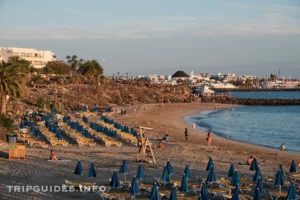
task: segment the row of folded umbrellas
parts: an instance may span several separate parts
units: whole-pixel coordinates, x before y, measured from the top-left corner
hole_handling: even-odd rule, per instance
[[[256,159],[251,165],[249,169],[255,172],[252,179],[253,182],[257,183],[254,193],[254,200],[261,200],[261,195],[265,193],[263,186],[262,179],[262,175],[257,163]],[[231,176],[231,181],[230,185],[235,187],[232,198],[234,200],[239,200],[239,187],[241,183],[238,171],[234,171],[234,166],[232,163],[227,174],[229,178]],[[145,176],[144,168],[141,163],[138,169],[137,174],[133,179],[131,183],[131,187],[129,188],[129,192],[132,196],[140,193],[136,178],[142,180]],[[181,192],[185,192],[189,191],[188,184],[188,180],[191,176],[190,170],[188,164],[187,164],[184,171],[184,175],[182,177],[181,184],[178,190]],[[209,171],[205,183],[211,183],[216,182],[216,177],[214,168],[214,164],[212,158],[210,158],[205,171]],[[174,174],[174,170],[169,160],[168,160],[166,165],[163,170],[161,181],[167,183],[171,183],[170,176]],[[283,168],[281,164],[276,173],[274,185],[279,186],[284,185],[284,177]],[[116,170],[115,170],[109,185],[113,188],[117,188],[121,186]],[[206,200],[210,198],[210,196],[205,184],[202,184],[199,199]],[[297,198],[296,191],[292,182],[291,183],[286,198],[290,200]],[[126,176],[129,172],[128,164],[127,160],[124,160],[119,171],[121,173],[125,174],[125,183],[126,181]],[[156,185],[154,183],[151,193],[150,199],[160,199],[159,196]],[[78,161],[74,174],[79,175],[83,175],[83,170],[82,166],[81,161]],[[89,177],[96,177],[97,174],[93,163],[91,163],[89,171]],[[176,189],[177,188],[173,187],[171,192],[170,199],[177,199]],[[296,172],[296,166],[294,160],[292,160],[290,171],[292,173]],[[157,198],[153,198],[156,196]]]
[[[57,125],[55,125],[49,121],[47,119],[45,122],[45,127],[48,128],[48,131],[53,133],[55,134],[55,138],[59,140],[62,140],[63,139],[61,133],[61,131]]]
[[[83,112],[87,111],[88,107],[87,109],[87,106],[79,106],[75,109],[79,111],[85,111]],[[91,112],[97,112],[101,109],[99,107],[95,107],[91,109]],[[106,109],[105,107],[105,112],[111,112],[112,108],[111,107],[107,107]]]
[[[137,137],[138,135],[137,131],[133,128],[129,128],[128,126],[124,126],[119,123],[114,121],[113,119],[109,119],[109,118],[103,115],[102,115],[100,119],[100,120],[104,121],[104,122],[112,125],[117,129],[118,129],[123,132],[132,134],[133,136]]]

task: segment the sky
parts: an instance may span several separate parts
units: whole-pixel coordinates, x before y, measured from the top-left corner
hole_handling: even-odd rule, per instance
[[[33,0],[20,1],[16,0],[0,0],[0,47],[25,47],[36,48],[40,50],[50,50],[56,54],[58,60],[64,60],[67,55],[75,55],[86,60],[95,59],[99,61],[103,67],[106,75],[111,75],[118,72],[123,76],[127,72],[133,76],[154,74],[174,74],[178,69],[187,72],[215,74],[219,72],[226,73],[234,73],[240,75],[255,75],[263,77],[272,73],[277,75],[281,71],[281,76],[296,78],[300,78],[300,0],[166,0],[153,0],[149,1],[137,0],[53,0],[49,1]]]

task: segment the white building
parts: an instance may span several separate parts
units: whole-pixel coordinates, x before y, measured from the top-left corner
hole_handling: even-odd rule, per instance
[[[36,68],[41,68],[45,67],[46,63],[50,61],[54,61],[56,60],[56,56],[50,51],[40,51],[36,49],[30,48],[22,48],[4,47],[0,47],[0,61],[3,61],[8,62],[11,57],[16,56],[17,56],[23,59],[30,61],[33,67]]]
[[[232,89],[237,88],[237,87],[229,83],[212,83],[210,86],[214,88],[223,89]]]

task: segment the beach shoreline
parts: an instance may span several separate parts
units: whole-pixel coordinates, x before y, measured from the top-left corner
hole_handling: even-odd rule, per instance
[[[179,104],[148,104],[125,107],[128,116],[118,114],[114,116],[109,116],[117,122],[130,127],[135,127],[139,126],[148,127],[154,129],[145,131],[145,137],[149,138],[155,147],[165,134],[167,134],[176,141],[171,143],[166,144],[166,149],[162,150],[155,149],[154,153],[157,163],[155,164],[144,164],[147,176],[143,182],[153,184],[153,177],[161,177],[162,170],[169,158],[176,173],[171,176],[173,180],[180,180],[187,162],[191,170],[192,176],[206,178],[207,174],[205,170],[209,157],[213,158],[216,171],[217,177],[226,176],[228,170],[231,163],[234,163],[241,176],[251,178],[253,174],[248,165],[238,165],[238,162],[246,162],[247,158],[252,155],[257,158],[261,170],[264,176],[269,176],[274,177],[279,164],[282,163],[285,170],[288,171],[292,158],[297,164],[300,163],[300,155],[240,142],[213,136],[211,147],[206,145],[206,133],[192,130],[192,127],[184,121],[184,117],[198,113],[201,111],[214,109],[217,105],[217,109],[224,109],[232,107],[237,105],[206,103],[183,103]],[[16,199],[21,198],[42,199],[72,199],[77,198],[94,199],[98,196],[94,193],[83,194],[81,193],[56,193],[46,192],[16,193],[16,198],[7,190],[7,185],[17,184],[18,185],[59,185],[63,184],[65,179],[76,182],[95,182],[99,185],[109,185],[108,179],[110,179],[114,170],[118,170],[124,158],[128,160],[130,171],[127,177],[129,181],[136,174],[139,164],[136,160],[137,152],[137,147],[124,143],[122,147],[106,147],[98,141],[96,147],[79,147],[74,143],[70,143],[67,147],[61,146],[49,146],[45,148],[35,147],[26,147],[26,160],[9,160],[3,155],[8,153],[7,146],[0,144],[0,150],[2,154],[0,157],[0,189],[3,199]],[[70,162],[60,163],[48,162],[50,150],[54,150],[58,155],[58,159],[70,159]],[[79,159],[81,160],[84,170],[84,176],[75,176],[73,173]],[[87,177],[89,166],[92,160],[98,174],[96,179]],[[189,132],[188,142],[185,141],[184,132],[186,126]],[[99,121],[100,116],[89,117],[89,121]],[[80,117],[75,120],[82,120]],[[121,174],[119,178],[124,178]]]
[[[252,141],[248,141],[248,142],[244,140],[234,138],[234,136],[230,137],[226,134],[223,132],[218,132],[214,131],[214,127],[213,124],[212,124],[205,126],[201,123],[202,117],[210,117],[212,116],[208,116],[213,113],[226,112],[226,110],[230,109],[231,111],[230,107],[228,108],[219,109],[203,110],[198,113],[190,115],[184,117],[184,121],[191,127],[194,122],[196,125],[196,130],[200,132],[201,133],[206,133],[211,132],[214,136],[225,139],[229,140],[248,144],[275,150],[279,150],[279,147],[265,145],[256,143]],[[300,151],[286,149],[285,151],[288,152],[298,155]],[[234,108],[241,107],[246,107],[241,105],[236,105],[238,106],[233,106]]]

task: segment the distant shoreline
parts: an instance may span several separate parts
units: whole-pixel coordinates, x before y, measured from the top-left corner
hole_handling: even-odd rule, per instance
[[[300,88],[211,88],[214,90],[219,92],[222,91],[232,92],[236,91],[240,91],[249,92],[254,91],[256,92],[263,91],[261,92],[266,91],[300,91]]]

